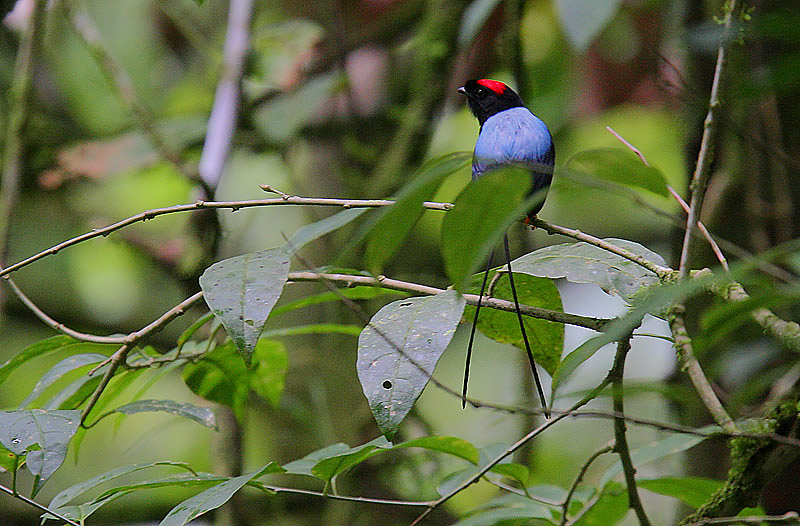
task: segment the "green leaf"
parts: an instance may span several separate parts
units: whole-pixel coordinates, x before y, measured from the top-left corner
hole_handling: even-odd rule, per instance
[[[393,450],[415,447],[441,452],[464,459],[473,463],[477,463],[479,459],[479,452],[472,444],[460,438],[444,436],[428,436],[410,440],[393,446],[385,437],[381,436],[367,443],[350,448],[346,444],[340,443],[331,445],[311,453],[303,458],[290,462],[284,466],[288,473],[314,476],[326,481],[361,462],[378,454]]]
[[[492,472],[499,474],[517,481],[523,486],[527,486],[528,481],[530,477],[530,471],[528,467],[517,463],[510,462],[503,464],[498,464],[491,469]]]
[[[347,335],[358,336],[362,329],[360,326],[339,324],[335,323],[322,323],[320,324],[310,324],[269,330],[262,332],[262,339],[268,337],[293,336],[315,334],[343,334]]]
[[[42,392],[48,387],[69,373],[77,369],[93,364],[100,363],[109,356],[102,354],[92,353],[90,354],[79,354],[71,356],[59,362],[54,366],[38,380],[31,392],[19,405],[20,409],[25,407],[37,399]],[[90,379],[87,375],[83,381],[83,384]],[[94,344],[87,344],[86,345],[91,346]]]
[[[15,355],[0,366],[0,385],[19,367],[32,359],[61,349],[68,345],[76,343],[76,339],[63,335],[57,335],[35,343]]]
[[[603,487],[600,498],[592,504],[591,501],[587,505],[592,507],[574,524],[577,526],[606,526],[616,524],[628,513],[628,498],[626,489],[623,485],[615,482],[610,482]]]
[[[437,362],[451,340],[459,322],[465,306],[465,300],[455,291],[448,291],[434,296],[399,300],[385,306],[376,313],[360,335],[358,345],[357,373],[364,393],[381,432],[390,439],[427,384]]]
[[[272,308],[280,296],[289,273],[289,254],[282,248],[275,248],[230,258],[216,263],[205,270],[199,281],[207,304],[224,326],[246,363],[250,364],[252,354],[260,334]]]
[[[285,378],[288,367],[288,356],[285,346],[278,341],[261,338],[256,346],[253,357],[254,365],[248,372],[250,389],[271,403],[273,407],[277,408],[284,388]]]
[[[394,449],[414,447],[418,447],[433,451],[437,451],[441,452],[464,459],[474,464],[479,463],[480,454],[477,448],[469,442],[461,438],[446,436],[439,436],[431,435],[410,440],[394,446]]]
[[[296,474],[300,475],[315,476],[312,472],[313,467],[320,461],[340,455],[345,454],[353,449],[346,444],[342,443],[337,443],[325,447],[309,454],[300,459],[284,464],[283,467],[288,474]]]
[[[240,421],[244,415],[244,407],[248,393],[251,389],[274,405],[278,403],[283,388],[285,375],[288,365],[285,347],[279,342],[262,338],[258,341],[252,356],[252,365],[249,370],[239,357],[232,342],[219,346],[194,363],[187,363],[183,370],[183,378],[188,387],[196,394],[206,399],[231,407]]]
[[[598,148],[600,149],[587,150],[576,153],[567,161],[566,166],[598,178],[620,184],[625,186],[643,189],[663,197],[668,197],[669,194],[664,176],[658,169],[645,165],[636,154],[627,149],[615,148]]]
[[[392,445],[387,441],[385,437],[381,436],[365,444],[351,448],[336,455],[331,457],[319,460],[311,469],[311,474],[328,483],[332,478],[358,464],[372,456],[372,451],[378,448],[391,449]]]
[[[13,471],[15,467],[17,468],[21,467],[19,463],[14,461],[18,456],[8,449],[6,448],[0,442],[0,468],[9,472]]]
[[[185,417],[207,427],[217,430],[217,424],[215,415],[209,408],[199,407],[188,403],[171,400],[154,400],[138,400],[116,408],[104,414],[97,419],[98,421],[103,418],[112,414],[117,413],[128,415],[144,412],[162,412]]]
[[[55,509],[61,508],[66,504],[70,502],[78,496],[100,485],[120,477],[139,471],[159,466],[174,466],[189,470],[189,464],[170,461],[158,461],[156,462],[140,463],[132,465],[116,468],[76,484],[59,492],[50,502],[48,507]]]
[[[187,386],[196,394],[206,399],[231,407],[238,418],[242,419],[250,381],[248,370],[237,353],[233,342],[228,342],[212,350],[196,362],[186,364],[183,371],[183,379]]]
[[[366,208],[352,208],[343,210],[324,219],[302,227],[296,231],[292,238],[287,241],[285,248],[286,252],[292,255],[309,243],[351,222],[370,209]]]
[[[424,164],[413,177],[412,181],[402,189],[396,199],[396,204],[377,213],[378,218],[370,225],[365,256],[368,269],[376,274],[393,258],[424,212],[423,203],[433,197],[445,178],[467,166],[472,154],[466,152],[454,152],[432,160]]]
[[[709,438],[706,436],[702,436],[690,434],[678,433],[639,447],[631,451],[631,459],[634,465],[638,467],[642,465],[689,449]],[[607,468],[600,480],[600,486],[604,485],[617,475],[622,472],[622,467],[621,462],[617,461]],[[715,425],[710,425],[698,429],[697,432],[708,433],[722,431],[719,427]]]
[[[271,312],[271,316],[274,316],[309,306],[330,302],[341,301],[342,297],[354,300],[366,300],[375,299],[385,295],[400,295],[407,296],[408,293],[384,288],[368,286],[357,286],[357,287],[341,289],[336,293],[332,292],[326,292],[309,296],[275,307]]]
[[[50,507],[50,509],[58,513],[62,516],[76,521],[81,524],[96,511],[103,506],[116,499],[125,495],[130,492],[119,492],[113,496],[105,499],[93,501],[77,505],[68,506],[64,506],[60,508],[56,508]],[[42,523],[49,519],[56,520],[61,520],[48,513],[42,514]]]
[[[462,291],[467,287],[471,275],[475,273],[512,223],[522,218],[533,203],[542,200],[544,195],[535,195],[528,199],[524,199],[531,186],[531,177],[527,171],[514,167],[509,167],[492,171],[467,185],[454,202],[454,208],[445,215],[442,225],[442,253],[446,272],[457,290]]]
[[[210,312],[200,317],[189,327],[179,336],[176,342],[176,346],[181,349],[185,343],[190,340],[193,335],[202,327],[212,319],[213,319],[213,314],[214,313]]]
[[[62,464],[67,452],[68,443],[76,431],[80,422],[80,410],[62,410],[46,411],[34,409],[22,411],[0,411],[0,443],[11,452],[19,456],[27,453],[27,467],[34,476],[32,496],[36,495],[46,481]]]
[[[173,508],[159,524],[159,526],[182,526],[194,519],[225,504],[239,490],[250,481],[265,474],[280,472],[281,468],[274,463],[270,463],[259,471],[232,478],[208,489],[193,497],[184,501]]]
[[[721,481],[698,477],[683,477],[677,478],[666,477],[655,479],[637,480],[637,486],[655,493],[676,498],[682,501],[686,504],[694,508],[698,508],[711,499],[710,498],[725,484]]]
[[[85,373],[72,382],[45,402],[40,408],[47,410],[62,409],[77,409],[95,389],[102,379],[102,375],[89,376]],[[132,372],[127,373],[132,375]]]
[[[574,48],[580,52],[585,51],[618,10],[621,0],[556,0],[558,18],[567,39]]]
[[[620,297],[630,304],[634,295],[642,288],[658,283],[658,276],[634,262],[590,244],[580,242],[547,246],[524,255],[512,261],[512,269],[516,272],[547,278],[565,278],[572,283],[588,283],[597,285],[606,292]],[[661,256],[634,242],[622,239],[609,238],[604,240],[663,266],[667,265]]]
[[[523,321],[536,363],[552,375],[558,366],[564,347],[564,324],[528,317],[524,317]],[[517,266],[512,262],[518,298],[521,304],[550,309],[563,312],[562,302],[557,288],[551,279],[535,277],[517,272]],[[525,351],[525,347],[516,313],[501,311],[494,309],[482,309],[478,321],[478,329],[488,337],[496,341],[513,345]],[[491,293],[493,297],[509,300],[513,300],[508,277],[506,271],[497,280]],[[472,284],[468,292],[479,294],[482,274],[473,277]],[[472,322],[476,306],[466,305],[464,317]],[[489,280],[493,279],[499,272],[495,269],[490,272]]]
[[[447,495],[465,481],[473,477],[487,465],[501,454],[508,448],[507,444],[496,443],[479,449],[479,461],[474,465],[450,474],[441,481],[437,488],[437,492],[442,496]]]

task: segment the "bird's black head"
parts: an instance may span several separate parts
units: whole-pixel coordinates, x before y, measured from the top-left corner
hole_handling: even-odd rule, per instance
[[[502,82],[486,79],[473,79],[467,81],[462,87],[458,88],[458,92],[466,96],[469,107],[482,126],[489,117],[510,108],[519,107],[524,105],[519,95]]]

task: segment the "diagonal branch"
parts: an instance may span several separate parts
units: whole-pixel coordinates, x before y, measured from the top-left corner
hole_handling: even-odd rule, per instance
[[[686,308],[678,303],[671,308],[669,318],[669,323],[682,366],[686,371],[694,387],[704,404],[711,414],[715,422],[727,432],[733,434],[738,433],[738,428],[723,406],[713,389],[694,353],[692,343],[687,331],[684,318]]]

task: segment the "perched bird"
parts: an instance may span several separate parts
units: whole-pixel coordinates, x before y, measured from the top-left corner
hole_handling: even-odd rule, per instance
[[[475,146],[472,165],[472,178],[477,179],[487,172],[501,167],[514,166],[522,167],[530,172],[532,180],[531,194],[542,195],[527,212],[526,225],[541,210],[547,190],[551,182],[555,160],[555,151],[551,135],[546,125],[525,106],[519,95],[504,83],[488,79],[473,80],[467,81],[458,91],[466,97],[469,108],[480,124],[480,132]],[[508,238],[507,233],[504,237],[504,247],[511,289],[522,334],[540,400],[546,416],[550,417],[521,314],[511,267]],[[462,407],[465,406],[471,354],[479,311],[493,257],[493,252],[488,259],[469,342],[462,395]]]

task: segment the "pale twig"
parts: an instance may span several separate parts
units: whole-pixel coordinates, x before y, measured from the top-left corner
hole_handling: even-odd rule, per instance
[[[395,205],[395,201],[378,199],[348,199],[326,198],[310,198],[295,196],[291,196],[285,199],[281,198],[237,201],[198,201],[191,203],[147,210],[111,224],[105,227],[93,230],[60,243],[14,264],[0,270],[0,277],[9,274],[45,257],[53,255],[66,248],[96,237],[103,237],[119,229],[163,215],[207,209],[229,209],[234,211],[247,208],[288,205],[340,207],[345,208],[375,208]],[[450,203],[430,202],[424,202],[422,206],[427,209],[445,211],[450,209],[454,206]]]
[[[680,262],[678,272],[679,279],[684,279],[688,276],[690,268],[689,256],[695,227],[701,216],[702,204],[709,178],[711,159],[713,155],[714,141],[714,136],[716,129],[716,115],[721,104],[719,96],[727,59],[727,50],[730,43],[730,34],[733,23],[734,13],[737,9],[738,0],[730,0],[724,3],[723,23],[724,29],[718,49],[715,69],[709,98],[708,109],[704,122],[700,146],[694,172],[690,183],[691,197],[684,238],[682,244]]]
[[[708,230],[702,222],[698,221],[697,225],[702,234],[709,243],[718,259],[725,270],[729,271],[727,261],[719,246],[713,238]],[[605,129],[613,135],[629,149],[636,154],[646,167],[650,166],[642,152],[608,125]],[[665,186],[671,194],[679,203],[688,215],[689,210],[689,206],[675,190],[669,185]]]
[[[378,286],[390,289],[405,291],[428,295],[436,295],[444,292],[446,290],[419,284],[392,279],[381,276],[375,277],[359,275],[321,273],[310,271],[304,272],[289,272],[289,281],[324,281],[343,283],[349,285],[361,285]],[[607,319],[582,316],[548,309],[524,305],[520,305],[520,312],[524,315],[550,321],[585,327],[601,332],[611,320]],[[515,312],[514,302],[496,298],[482,298],[482,306],[509,312]],[[463,297],[469,305],[477,305],[479,298],[477,294],[462,294]]]
[[[607,241],[585,233],[578,230],[555,225],[535,217],[531,222],[531,224],[552,234],[560,234],[577,240],[582,241],[620,256],[633,262],[654,273],[662,280],[668,280],[672,278],[675,272],[674,270],[651,261],[644,257]]]
[[[708,242],[721,265],[725,271],[730,271],[727,260],[720,247],[714,239],[702,221],[697,221],[697,227]],[[667,189],[671,194],[679,203],[686,213],[688,214],[689,210],[689,206],[685,201],[671,186],[667,185]]]
[[[724,408],[707,378],[693,351],[692,343],[687,331],[684,320],[685,306],[677,304],[670,309],[669,322],[676,348],[682,363],[682,368],[686,370],[695,389],[716,423],[727,432],[733,434],[738,432],[737,426]]]
[[[30,505],[45,513],[49,514],[58,519],[72,526],[81,526],[76,522],[49,508],[41,504],[2,485],[0,485],[0,491],[1,491]]]
[[[636,470],[632,461],[626,435],[626,423],[624,418],[614,418],[614,432],[615,440],[614,451],[619,455],[627,488],[629,508],[633,509],[641,526],[650,526],[650,522],[647,516],[638,493],[635,477]],[[629,334],[618,342],[617,349],[613,365],[608,375],[611,381],[612,393],[612,402],[614,411],[620,415],[624,415],[624,396],[623,392],[624,370],[626,358],[631,346]]]
[[[10,276],[3,276],[3,278],[9,286],[16,297],[38,318],[44,323],[56,331],[81,341],[104,344],[121,344],[124,340],[125,336],[101,336],[77,331],[53,319],[42,310],[26,295],[22,291],[16,284]]]
[[[572,484],[564,500],[561,504],[562,514],[560,525],[565,526],[567,522],[567,516],[571,500],[580,483],[593,462],[602,455],[614,451],[614,445],[608,445],[594,452],[584,463],[581,467],[578,474]]]
[[[236,124],[245,59],[250,46],[250,24],[253,8],[253,0],[232,0],[229,6],[228,23],[223,52],[223,70],[218,83],[212,108],[208,123],[207,132],[198,168],[200,176],[207,185],[215,187],[221,178],[223,169],[228,158]]]

